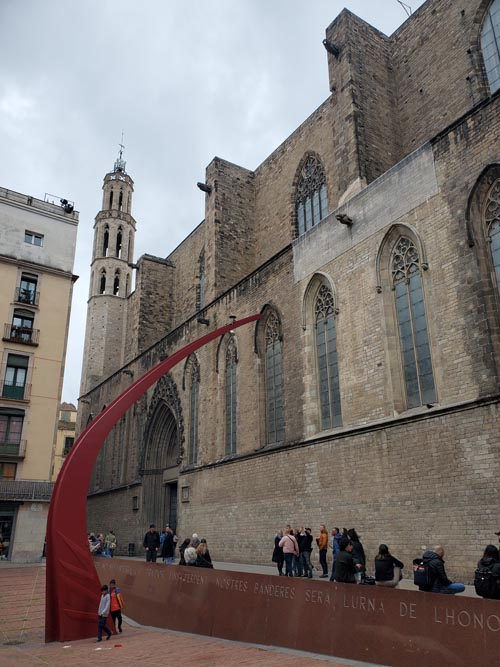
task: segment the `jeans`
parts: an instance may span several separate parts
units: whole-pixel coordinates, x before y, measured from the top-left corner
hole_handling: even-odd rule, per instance
[[[297,576],[301,577],[303,572],[303,565],[301,555],[297,556],[293,555],[293,571],[295,576]]]
[[[157,556],[157,550],[153,548],[154,549],[148,549],[146,552],[146,562],[156,562]]]
[[[164,564],[174,564],[174,558],[173,556],[171,557],[167,557],[163,558],[163,560]]]
[[[465,590],[465,586],[463,584],[459,583],[452,583],[447,587],[447,591],[452,594],[455,594],[463,592]]]
[[[290,553],[284,553],[285,565],[286,570],[285,572],[285,576],[293,577],[293,562],[294,554]]]
[[[114,550],[109,547],[105,547],[105,557],[110,558],[112,558]]]
[[[336,581],[335,580],[335,569],[336,557],[335,559],[336,554],[334,553],[331,573],[330,580],[332,582]]]
[[[104,631],[109,638],[112,634],[111,632],[107,627],[107,617],[99,616],[98,619],[98,633],[97,638],[98,640],[102,640],[102,632]]]
[[[110,613],[116,630],[116,622],[118,619],[118,631],[122,633],[122,618],[121,609],[113,611],[110,612]]]
[[[310,558],[310,552],[304,552],[300,555],[303,561],[304,569],[304,576],[306,576],[306,574],[308,578],[312,578],[312,566]]]
[[[323,575],[327,575],[328,574],[327,563],[327,550],[325,549],[320,549],[319,554],[319,560],[323,570]]]

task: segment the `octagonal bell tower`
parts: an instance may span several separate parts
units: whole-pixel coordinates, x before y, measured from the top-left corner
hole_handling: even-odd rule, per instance
[[[102,380],[123,365],[126,321],[128,297],[132,288],[133,268],[133,258],[136,223],[131,213],[134,184],[132,179],[126,172],[126,163],[123,158],[124,145],[120,144],[119,156],[115,162],[113,170],[104,176],[102,207],[95,219],[93,249],[81,386],[81,394],[86,393]]]

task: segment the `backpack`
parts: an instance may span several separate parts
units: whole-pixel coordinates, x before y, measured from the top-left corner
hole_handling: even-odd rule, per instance
[[[484,568],[478,568],[475,570],[474,585],[477,595],[484,598],[495,599],[500,597],[500,580],[499,575],[492,572],[488,569]]]
[[[424,590],[430,590],[432,583],[432,573],[428,563],[421,558],[413,559],[413,564],[414,584]]]

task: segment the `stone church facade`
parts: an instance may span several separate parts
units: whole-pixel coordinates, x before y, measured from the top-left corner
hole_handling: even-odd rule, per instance
[[[357,527],[371,560],[382,541],[406,563],[437,542],[446,546],[450,575],[470,580],[482,547],[497,540],[500,443],[498,424],[500,399],[500,0],[428,0],[389,38],[345,9],[325,31],[331,95],[293,134],[253,171],[215,157],[206,169],[205,219],[167,258],[144,255],[133,265],[134,220],[131,215],[132,181],[121,158],[104,181],[103,210],[97,215],[79,417],[80,428],[153,365],[215,327],[257,312],[261,319],[200,350],[166,376],[121,420],[107,440],[95,468],[88,499],[89,529],[116,531],[122,554],[132,544],[138,554],[146,526],[174,523],[181,537],[195,531],[207,537],[216,560],[270,562],[274,531],[285,524]]]

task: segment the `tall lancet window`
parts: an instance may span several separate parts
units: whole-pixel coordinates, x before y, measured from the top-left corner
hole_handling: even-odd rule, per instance
[[[284,438],[283,392],[282,351],[281,329],[279,319],[275,313],[271,313],[267,321],[265,331],[265,386],[266,408],[267,442],[270,443],[281,442]]]
[[[225,387],[225,454],[236,454],[237,442],[237,377],[236,373],[237,365],[237,351],[234,337],[230,336],[226,350]]]
[[[200,372],[199,365],[195,357],[191,357],[189,372],[189,460],[189,464],[195,465],[198,460],[198,448],[199,444],[198,439],[199,402]]]
[[[103,242],[103,253],[102,253],[104,257],[108,256],[109,244],[109,228],[107,224],[104,229]]]
[[[318,157],[312,155],[308,157],[303,166],[300,174],[296,192],[297,231],[299,236],[321,221],[328,213],[326,182],[325,172],[321,163]]]
[[[434,402],[436,398],[431,356],[427,328],[420,260],[418,251],[413,241],[405,237],[401,237],[396,244],[393,251],[391,260],[392,278],[399,329],[401,350],[406,392],[407,407],[411,408]]]
[[[492,259],[495,272],[497,287],[500,294],[500,179],[495,181],[488,194],[485,209],[485,221],[490,242]]]
[[[121,212],[123,208],[123,192],[124,191],[120,190],[119,195],[119,196],[118,208]]]
[[[315,304],[316,350],[319,387],[321,426],[323,430],[342,425],[338,362],[337,355],[337,343],[334,296],[332,292],[325,284],[319,288],[316,298]]]
[[[122,257],[122,253],[123,231],[121,225],[118,229],[117,233],[116,242],[116,250],[115,254],[117,258],[121,258]]]
[[[105,294],[106,290],[106,272],[103,268],[100,275],[99,290],[99,294]]]
[[[113,287],[113,295],[119,295],[120,285],[120,271],[116,269],[115,273]]]
[[[113,190],[111,189],[109,197],[109,208],[112,209],[113,203]]]
[[[500,0],[494,0],[490,6],[484,21],[481,37],[481,48],[491,94],[497,91],[500,87]]]

